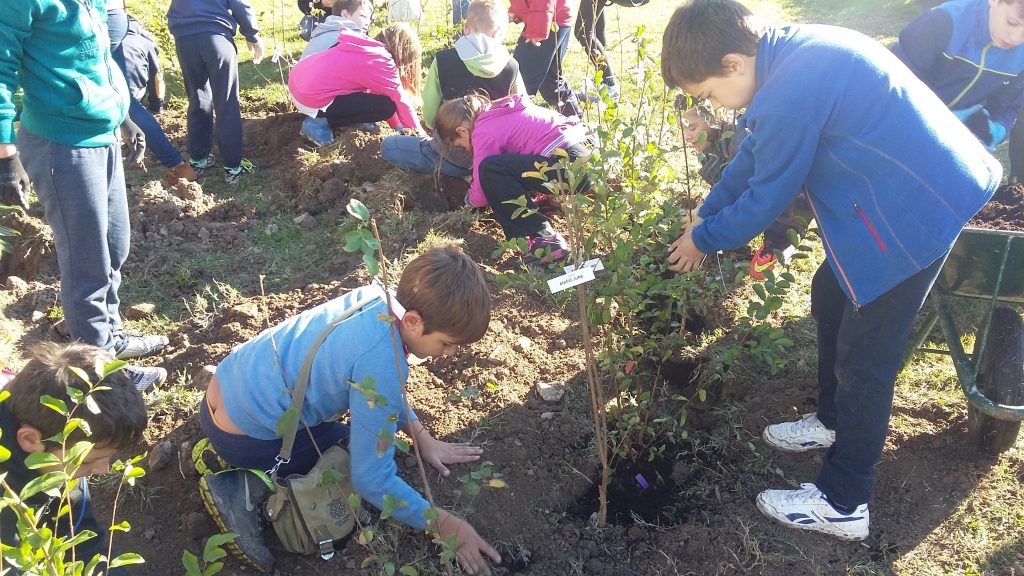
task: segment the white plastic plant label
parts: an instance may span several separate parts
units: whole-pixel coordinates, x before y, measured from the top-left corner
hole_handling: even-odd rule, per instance
[[[282,56],[283,52],[282,48],[279,43],[275,48],[271,57],[271,62],[276,64]]]
[[[605,269],[602,263],[599,258],[594,258],[584,262],[581,266],[581,268],[592,268],[595,272],[600,271]],[[576,270],[576,266],[571,264],[564,267],[565,273],[570,273]]]
[[[549,289],[553,294],[575,286],[594,280],[594,269],[589,267],[583,267],[583,268],[555,278],[548,280]]]

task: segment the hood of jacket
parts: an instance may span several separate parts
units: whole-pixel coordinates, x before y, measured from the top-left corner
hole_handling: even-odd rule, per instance
[[[313,30],[311,40],[321,36],[328,35],[332,36],[332,40],[336,39],[339,32],[343,29],[358,33],[362,32],[353,20],[339,16],[331,15],[322,22],[318,23]]]
[[[474,75],[483,78],[493,78],[503,71],[511,58],[511,56],[503,44],[494,38],[481,33],[477,33],[461,37],[456,41],[455,46],[456,51],[468,70]]]

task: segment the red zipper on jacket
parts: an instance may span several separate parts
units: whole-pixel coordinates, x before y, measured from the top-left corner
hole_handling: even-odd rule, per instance
[[[821,219],[818,213],[811,196],[808,187],[804,184],[803,191],[810,207],[818,224],[818,231],[824,246],[838,270],[842,280],[849,292],[851,300],[854,304],[857,311],[861,308],[858,298],[846,274],[845,270],[841,264],[829,241]]]
[[[860,217],[865,224],[878,245],[880,249],[883,253],[887,252],[887,247],[871,223],[866,214],[857,202],[855,202],[854,207]]]

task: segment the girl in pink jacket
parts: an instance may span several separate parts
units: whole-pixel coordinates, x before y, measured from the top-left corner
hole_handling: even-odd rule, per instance
[[[301,112],[313,118],[325,118],[332,129],[343,126],[358,125],[386,120],[393,129],[410,128],[421,134],[425,134],[416,115],[413,97],[419,97],[421,82],[421,47],[415,31],[406,23],[391,25],[373,40],[355,30],[344,28],[339,32],[337,44],[328,49],[300,60],[290,71],[288,86],[294,104]]]
[[[436,135],[448,145],[473,150],[473,179],[466,200],[473,207],[490,207],[508,238],[524,238],[524,263],[544,265],[561,259],[568,255],[568,247],[562,235],[554,230],[546,214],[560,211],[557,202],[552,200],[542,179],[523,176],[524,172],[536,170],[535,163],[544,161],[553,166],[559,159],[553,155],[556,149],[564,149],[572,159],[589,156],[591,139],[588,129],[576,117],[565,117],[551,110],[534,105],[525,96],[513,95],[490,102],[486,97],[475,94],[446,102],[439,110],[435,119]],[[520,206],[506,202],[524,197],[529,214],[515,214]],[[588,185],[584,182],[578,193]]]

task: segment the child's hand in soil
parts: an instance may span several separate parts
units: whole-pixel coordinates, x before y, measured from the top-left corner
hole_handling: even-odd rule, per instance
[[[468,574],[475,576],[491,576],[492,572],[487,560],[484,555],[496,564],[500,564],[501,558],[497,551],[479,535],[473,527],[466,521],[455,516],[444,510],[438,509],[438,516],[436,521],[436,530],[442,539],[446,540],[455,534],[456,548],[456,555],[463,570]]]
[[[483,452],[482,448],[465,443],[449,443],[435,439],[419,421],[415,420],[410,427],[414,440],[419,446],[420,453],[423,460],[432,466],[443,476],[447,477],[450,473],[445,464],[456,464],[477,461]]]
[[[685,229],[679,238],[674,241],[670,246],[670,250],[668,258],[669,269],[675,272],[686,272],[694,270],[698,268],[703,260],[705,254],[696,247],[692,239],[693,230],[702,222],[702,218],[696,215],[693,220]]]

